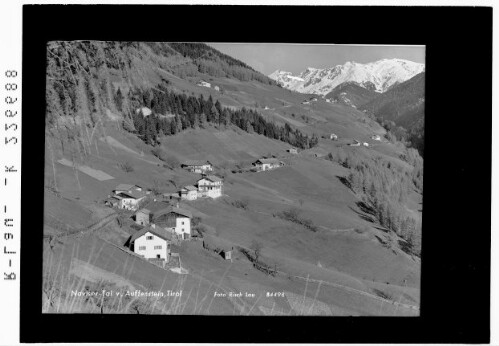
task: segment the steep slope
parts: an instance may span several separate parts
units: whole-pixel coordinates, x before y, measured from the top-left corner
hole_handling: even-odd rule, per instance
[[[419,258],[401,249],[399,233],[381,229],[358,209],[362,198],[348,180],[360,163],[372,159],[390,165],[393,174],[407,175],[403,182],[410,188],[413,164],[401,157],[405,150],[402,144],[374,142],[370,140],[373,133],[383,135],[385,130],[362,112],[346,105],[328,103],[322,98],[308,105],[301,104],[304,95],[281,88],[240,63],[201,46],[166,44],[94,42],[56,42],[49,44],[47,80],[47,129],[45,173],[46,194],[50,194],[46,210],[46,234],[65,234],[69,231],[85,231],[89,226],[114,213],[117,219],[100,229],[55,245],[55,253],[62,252],[70,273],[78,275],[101,273],[104,279],[128,280],[132,286],[161,290],[175,289],[177,277],[123,251],[123,244],[132,233],[130,213],[118,213],[102,203],[118,183],[138,184],[153,191],[154,198],[163,198],[163,193],[174,193],[182,186],[195,183],[199,177],[178,167],[178,163],[190,159],[208,159],[214,164],[216,174],[224,178],[224,196],[214,200],[180,201],[181,205],[200,218],[207,236],[228,243],[236,249],[250,247],[254,240],[263,243],[262,260],[287,274],[272,277],[256,270],[241,251],[237,251],[233,264],[203,249],[200,242],[185,242],[179,249],[183,265],[190,273],[185,275],[185,291],[196,295],[202,281],[200,297],[213,297],[213,290],[246,291],[260,295],[270,292],[286,292],[287,300],[266,299],[241,301],[245,315],[269,312],[276,301],[276,309],[293,314],[298,296],[310,315],[316,313],[314,305],[324,305],[328,315],[418,314],[414,310],[380,302],[379,292],[390,296],[391,301],[419,305]],[[206,304],[203,309],[187,297],[185,313],[206,313],[233,314],[238,305],[228,300]],[[375,176],[382,169],[367,169],[362,177],[371,179],[379,193],[385,188],[393,192],[386,201],[392,200],[396,193],[405,194],[393,180]],[[258,158],[273,155],[287,164],[273,171],[257,173],[242,170]],[[315,232],[277,215],[291,208],[298,208],[300,216],[313,223]],[[369,147],[350,147],[353,138],[370,143]],[[66,272],[50,261],[46,267],[56,274]],[[286,153],[290,146],[300,147],[299,154]],[[315,133],[321,137],[314,146],[309,145]],[[327,140],[329,133],[337,133],[338,141]],[[419,220],[418,206],[410,208]],[[210,87],[200,85],[200,80],[211,83]],[[308,282],[307,277],[324,283]]]
[[[370,90],[361,86],[355,82],[346,82],[341,84],[336,87],[329,93],[325,95],[325,97],[334,101],[335,102],[344,103],[342,104],[353,106],[357,108],[377,97],[379,94],[372,90]]]
[[[424,71],[409,80],[398,85],[363,105],[361,109],[373,114],[377,117],[386,120],[394,121],[397,125],[402,126],[409,130],[424,118],[425,75]]]
[[[385,59],[366,64],[362,64],[354,62],[350,62],[330,68],[320,69],[309,67],[298,76],[294,76],[288,72],[277,70],[268,76],[275,80],[284,87],[302,93],[311,93],[321,95],[325,95],[332,91],[335,87],[345,82],[355,82],[367,89],[379,92],[384,92],[393,86],[409,79],[420,72],[424,71],[424,64],[417,63],[401,59]]]

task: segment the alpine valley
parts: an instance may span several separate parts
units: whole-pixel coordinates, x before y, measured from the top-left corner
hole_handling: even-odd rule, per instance
[[[395,136],[398,140],[418,149],[422,156],[424,152],[424,97],[425,65],[401,59],[385,59],[365,64],[351,62],[324,69],[308,68],[297,76],[293,76],[290,72],[278,70],[268,76],[283,87],[296,92],[319,95],[329,102],[339,103],[362,110],[374,118]]]
[[[44,207],[43,313],[251,315],[419,316],[420,290],[423,159],[411,141],[409,128],[424,130],[424,65],[398,59],[384,60],[368,64],[347,63],[328,69],[307,69],[297,77],[279,70],[267,77],[250,66],[203,43],[112,42],[96,41],[51,41],[47,46]],[[132,297],[125,292],[144,292]]]

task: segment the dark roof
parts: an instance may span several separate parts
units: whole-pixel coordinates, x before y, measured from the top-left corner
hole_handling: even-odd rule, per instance
[[[130,190],[136,187],[138,187],[137,185],[125,184],[118,184],[120,185],[116,186],[114,190],[116,191],[117,190],[122,191],[120,190],[126,191]]]
[[[165,240],[170,241],[174,238],[173,237],[171,233],[162,228],[158,227],[153,228],[151,227],[144,227],[144,228],[137,232],[133,234],[131,238],[130,243],[134,242],[137,239],[149,232]]]
[[[223,179],[217,176],[213,175],[209,175],[207,176],[206,176],[198,180],[198,181],[204,179],[211,180],[209,181],[216,182],[222,182],[223,180]]]
[[[192,214],[190,211],[183,209],[170,206],[168,206],[165,208],[159,209],[153,212],[152,213],[152,220],[156,219],[161,216],[166,214],[173,213],[171,212],[190,218],[192,218]]]
[[[184,190],[193,191],[197,190],[197,188],[192,185],[188,185],[183,188]]]
[[[170,206],[170,204],[166,202],[158,201],[152,201],[147,204],[147,205],[143,206],[148,209],[150,212],[154,214],[160,211],[162,211],[168,209]]]
[[[208,161],[204,160],[187,160],[181,165],[186,166],[200,166],[208,164],[210,165],[212,164]]]
[[[259,162],[263,164],[280,164],[280,161],[278,159],[274,158],[269,158],[265,159],[260,159],[256,161],[257,163]]]
[[[131,190],[129,191],[124,191],[119,193],[119,195],[124,195],[137,199],[139,199],[146,196],[146,193],[142,191],[135,190]]]
[[[190,211],[183,209],[174,207],[170,207],[167,212],[167,213],[171,213],[171,212],[179,214],[185,216],[189,218],[192,218],[192,213]]]

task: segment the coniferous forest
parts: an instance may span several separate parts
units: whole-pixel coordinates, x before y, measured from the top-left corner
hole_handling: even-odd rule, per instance
[[[136,132],[145,143],[153,146],[157,144],[158,135],[174,135],[189,128],[203,128],[208,124],[220,126],[228,126],[233,125],[249,133],[254,133],[285,142],[302,149],[312,148],[318,144],[318,137],[314,134],[311,138],[297,129],[293,129],[287,123],[283,126],[277,125],[273,122],[264,118],[261,114],[251,109],[244,108],[233,110],[222,106],[218,100],[214,101],[211,96],[207,100],[203,96],[197,97],[177,94],[168,90],[167,83],[163,82],[156,88],[145,91],[139,89],[131,90],[129,97],[135,110],[141,107],[148,107],[154,112],[149,116],[144,116],[141,111],[130,114],[133,124],[124,121],[124,127],[131,132]],[[115,102],[119,108],[123,97],[119,89],[115,96]]]

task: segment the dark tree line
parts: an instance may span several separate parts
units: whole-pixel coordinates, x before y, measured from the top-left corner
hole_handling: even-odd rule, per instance
[[[419,254],[421,245],[421,231],[416,226],[416,221],[404,207],[408,200],[410,193],[414,190],[422,191],[422,160],[415,149],[409,149],[404,158],[414,167],[411,172],[380,157],[368,158],[364,157],[360,158],[353,153],[340,150],[327,156],[329,160],[337,162],[350,170],[346,178],[346,182],[354,192],[360,196],[361,200],[359,204],[364,211],[372,216],[382,226],[389,230],[394,232],[402,238],[407,241],[410,250],[415,254]]]
[[[285,142],[302,149],[307,149],[318,145],[318,137],[314,134],[312,138],[287,124],[280,126],[266,119],[256,111],[245,108],[234,110],[222,106],[218,100],[214,101],[210,94],[207,100],[201,95],[197,97],[171,92],[163,83],[156,88],[144,91],[139,89],[131,90],[128,98],[132,100],[132,109],[137,109],[144,106],[150,108],[154,114],[147,116],[136,112],[131,114],[134,127],[141,139],[147,144],[156,145],[159,135],[174,135],[189,128],[203,128],[208,125],[227,126],[234,125],[249,133],[254,133]],[[121,100],[121,93],[119,89],[114,100]]]

